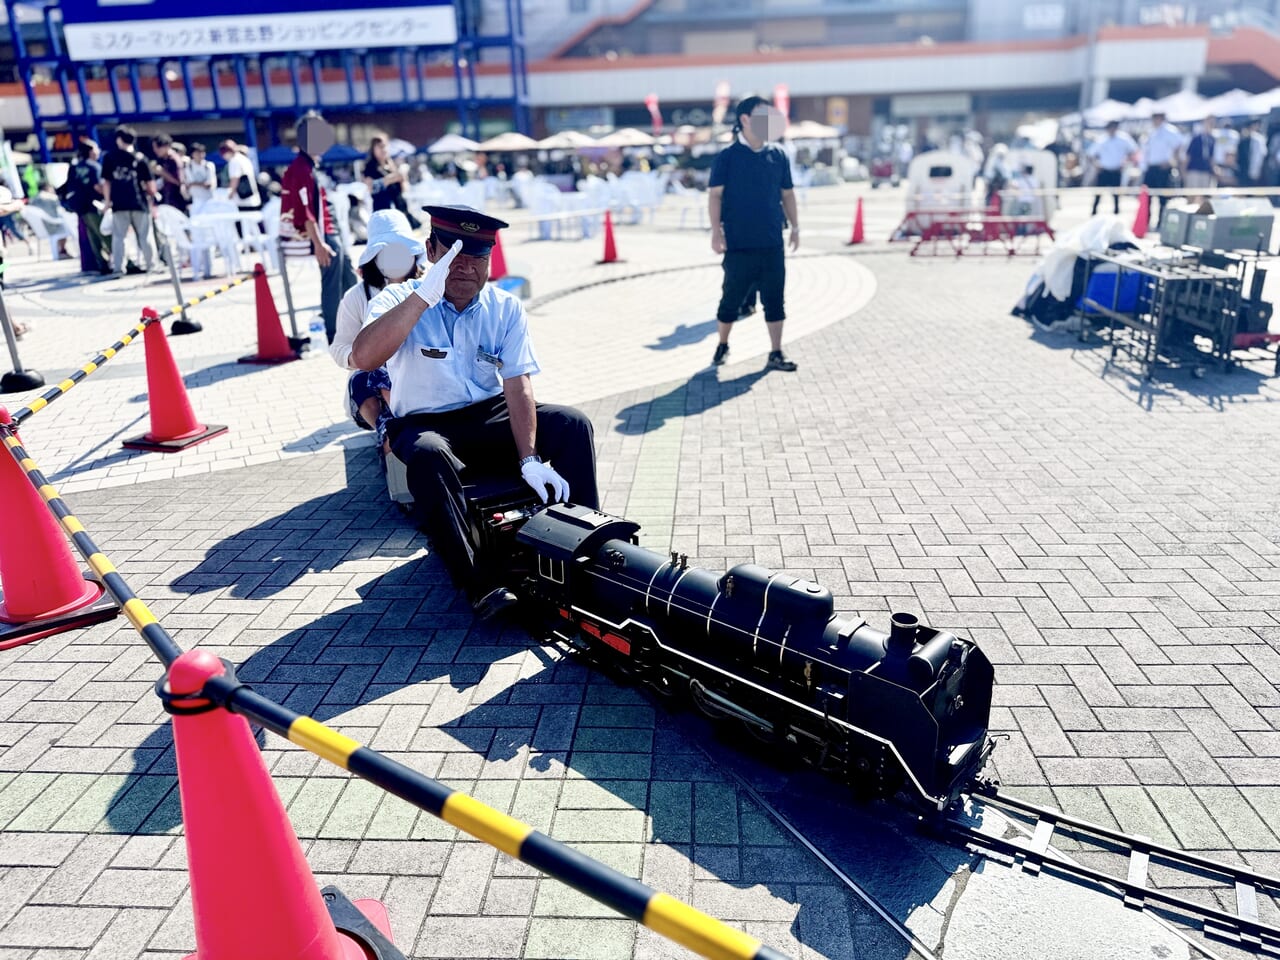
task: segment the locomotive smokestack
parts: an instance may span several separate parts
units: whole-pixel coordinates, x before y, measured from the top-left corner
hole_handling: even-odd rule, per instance
[[[906,657],[912,653],[919,624],[918,618],[910,613],[898,612],[891,615],[891,625],[887,652],[894,655]]]

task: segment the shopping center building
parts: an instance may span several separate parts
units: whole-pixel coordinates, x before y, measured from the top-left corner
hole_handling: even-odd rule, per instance
[[[11,140],[41,126],[52,151],[69,146],[75,133],[124,121],[159,125],[176,135],[242,134],[253,144],[278,143],[304,109],[319,107],[358,146],[377,128],[419,144],[455,127],[477,136],[517,127],[539,136],[559,130],[651,125],[653,99],[666,127],[710,122],[717,96],[786,90],[793,120],[816,120],[865,136],[890,123],[912,125],[918,135],[971,126],[997,137],[1032,116],[1064,113],[1109,97],[1127,100],[1191,89],[1211,94],[1235,87],[1261,91],[1280,84],[1280,23],[1272,0],[1196,4],[1087,0],[461,0],[452,6],[458,30],[396,46],[395,33],[374,37],[376,17],[359,34],[366,46],[267,52],[259,35],[240,49],[225,36],[215,53],[169,55],[165,49],[132,50],[128,60],[70,59],[57,5],[6,2],[22,40],[4,50],[10,81],[0,92],[0,123]],[[353,29],[313,37],[315,45],[356,39]]]

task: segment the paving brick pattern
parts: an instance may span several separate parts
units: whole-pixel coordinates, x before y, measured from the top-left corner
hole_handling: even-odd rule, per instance
[[[605,509],[642,515],[663,539],[712,569],[748,560],[816,577],[834,591],[840,611],[882,623],[900,608],[977,639],[997,666],[997,769],[1010,789],[1131,830],[1280,870],[1280,711],[1277,598],[1280,593],[1276,384],[1248,371],[1144,385],[1066,337],[1036,337],[1006,313],[1025,280],[1026,264],[911,261],[893,254],[866,258],[878,286],[868,307],[789,346],[801,372],[760,376],[758,359],[586,402],[597,428]],[[180,642],[235,659],[258,689],[802,957],[904,956],[882,925],[773,824],[710,753],[647,700],[511,630],[475,628],[419,536],[383,501],[371,450],[354,443],[309,456],[74,493],[76,512]],[[0,657],[0,959],[176,957],[194,947],[170,741],[150,689],[157,672],[130,631],[117,623],[48,639]],[[265,754],[319,879],[389,902],[397,940],[412,957],[673,957],[672,947],[573,893],[273,737]],[[651,306],[620,283],[560,304],[582,319],[608,312],[620,329]]]

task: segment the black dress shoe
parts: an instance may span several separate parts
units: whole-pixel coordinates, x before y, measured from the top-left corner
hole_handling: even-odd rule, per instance
[[[518,596],[506,587],[498,587],[493,589],[472,601],[472,607],[475,617],[482,621],[487,620],[509,609],[518,603]]]

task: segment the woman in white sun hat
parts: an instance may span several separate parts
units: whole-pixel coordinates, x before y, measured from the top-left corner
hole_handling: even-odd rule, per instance
[[[397,283],[420,276],[426,251],[423,243],[413,236],[410,223],[403,213],[395,209],[376,211],[369,220],[367,244],[359,260],[359,281],[345,292],[338,309],[335,335],[329,347],[331,357],[341,368],[352,371],[348,383],[348,408],[357,425],[377,432],[379,445],[385,450],[385,422],[389,417],[388,403],[391,383],[385,367],[369,372],[361,371],[351,363],[352,344],[362,327],[369,301],[388,284]]]

